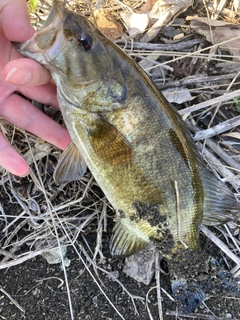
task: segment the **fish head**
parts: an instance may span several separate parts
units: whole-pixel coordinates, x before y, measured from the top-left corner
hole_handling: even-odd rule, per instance
[[[82,94],[80,90],[90,87],[98,83],[98,88],[100,83],[114,83],[123,83],[122,74],[118,72],[114,62],[114,50],[111,50],[112,43],[86,18],[79,14],[67,10],[61,1],[54,0],[50,13],[46,21],[40,30],[35,33],[32,38],[22,43],[14,43],[14,46],[24,55],[40,63],[49,69],[55,81],[67,97],[70,102],[75,103]],[[120,90],[122,96],[122,88],[116,88]]]

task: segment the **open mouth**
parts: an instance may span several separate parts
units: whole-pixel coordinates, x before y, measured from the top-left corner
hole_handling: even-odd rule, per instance
[[[62,32],[65,5],[61,2],[56,0],[53,3],[51,10],[47,19],[39,31],[36,32],[32,38],[22,43],[13,43],[14,47],[18,50],[23,54],[31,58],[31,54],[37,53],[41,53],[48,56],[48,60],[52,59],[59,54],[60,50],[63,46],[64,37]]]

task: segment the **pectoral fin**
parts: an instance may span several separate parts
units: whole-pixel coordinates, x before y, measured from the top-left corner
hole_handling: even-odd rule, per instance
[[[86,163],[85,162],[76,146],[72,141],[63,152],[58,162],[58,164],[54,172],[53,178],[57,184],[66,183],[73,182],[71,181],[79,180],[85,173],[87,169]]]
[[[129,162],[132,156],[132,149],[130,144],[128,141],[116,128],[103,118],[99,118],[95,129],[89,132],[89,137],[90,143],[94,151],[99,158],[103,160],[112,165],[116,165]]]
[[[114,255],[124,257],[129,256],[137,252],[145,247],[149,242],[149,241],[148,237],[144,236],[138,229],[133,226],[131,226],[130,222],[126,219],[122,219],[116,223],[113,229],[113,233],[112,238],[110,242],[110,246],[111,254]]]

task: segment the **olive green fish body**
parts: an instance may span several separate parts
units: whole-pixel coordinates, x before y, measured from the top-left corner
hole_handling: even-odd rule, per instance
[[[126,140],[129,145],[129,151],[120,141],[119,148],[123,152],[113,157],[113,149],[115,145],[115,140],[113,140],[113,147],[109,147],[110,143],[106,143],[107,138],[104,134],[96,157],[96,150],[92,146],[92,137],[88,133],[92,115],[87,114],[83,115],[81,110],[76,110],[66,104],[62,110],[66,123],[72,123],[70,131],[72,138],[79,149],[89,168],[110,202],[122,218],[128,219],[128,223],[138,227],[143,234],[158,239],[167,238],[172,235],[174,239],[178,239],[178,233],[181,233],[182,241],[194,248],[197,244],[197,227],[202,219],[202,203],[203,193],[201,181],[198,171],[200,166],[196,160],[196,155],[186,136],[184,125],[180,128],[174,124],[176,115],[174,110],[171,122],[165,111],[159,108],[159,96],[149,95],[147,84],[143,81],[138,87],[143,96],[134,99],[135,87],[128,95],[128,99],[120,109],[110,112],[104,117],[104,121],[111,123]],[[132,69],[131,79],[138,76],[137,70]],[[191,212],[192,217],[188,219]],[[146,95],[150,96],[146,100]],[[144,207],[149,209],[144,211]],[[174,231],[169,233],[169,229]],[[129,157],[125,155],[129,153]]]
[[[111,244],[113,255],[130,255],[143,247],[152,239],[159,241],[161,249],[166,254],[172,253],[183,247],[196,249],[198,245],[198,226],[202,221],[206,224],[217,224],[229,219],[231,213],[238,210],[238,204],[230,191],[205,168],[187,129],[179,115],[168,103],[137,64],[118,47],[105,37],[84,17],[68,11],[55,0],[50,16],[44,26],[32,39],[20,45],[20,52],[40,62],[49,69],[57,85],[59,102],[64,119],[73,141],[99,185],[117,213]],[[222,194],[217,198],[218,193]]]

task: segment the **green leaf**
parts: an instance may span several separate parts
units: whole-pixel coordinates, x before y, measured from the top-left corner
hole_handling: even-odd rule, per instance
[[[29,0],[31,8],[32,11],[35,12],[38,4],[38,0]]]
[[[240,113],[240,106],[239,97],[234,97],[236,98],[233,98],[234,103],[235,103],[236,108]]]

